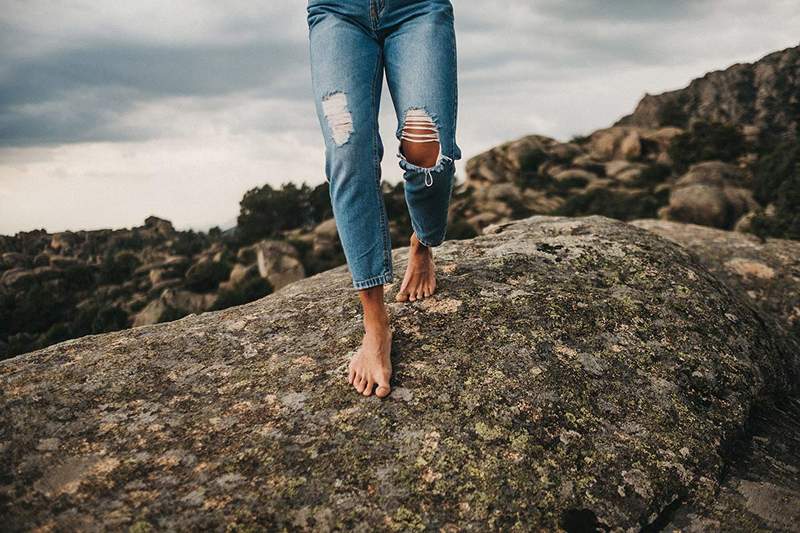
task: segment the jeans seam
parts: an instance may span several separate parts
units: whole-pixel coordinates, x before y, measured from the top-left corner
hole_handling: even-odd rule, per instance
[[[456,37],[453,29],[451,34],[453,39],[452,46],[452,57],[451,61],[452,63],[453,95],[453,109],[451,129],[451,143],[450,150],[454,155],[456,143],[456,135],[457,109],[458,90],[457,75],[457,62],[456,41]]]
[[[375,173],[375,183],[377,199],[380,215],[381,238],[383,245],[383,260],[384,272],[391,272],[391,264],[387,256],[387,240],[386,235],[388,230],[385,224],[386,215],[384,202],[382,197],[382,193],[380,175],[380,162],[378,159],[378,153],[377,146],[379,131],[377,120],[376,93],[377,91],[376,87],[382,66],[383,50],[379,48],[377,56],[376,66],[371,89],[371,96],[370,100],[372,113],[371,112],[370,120],[374,121],[373,150],[373,166]]]

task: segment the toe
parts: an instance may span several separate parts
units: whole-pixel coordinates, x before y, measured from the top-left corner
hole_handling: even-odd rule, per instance
[[[389,382],[390,380],[390,373],[384,372],[378,379],[377,384],[378,386],[376,391],[376,395],[382,398],[386,396],[390,393],[391,389]]]
[[[354,371],[351,367],[348,372],[348,378],[347,376],[348,383],[352,385],[355,376],[355,372]]]
[[[362,393],[366,382],[363,376],[357,375],[355,382],[355,386],[356,390],[360,393]]]
[[[375,384],[373,380],[369,379],[367,382],[367,385],[362,393],[364,396],[368,396],[372,394],[372,391]]]

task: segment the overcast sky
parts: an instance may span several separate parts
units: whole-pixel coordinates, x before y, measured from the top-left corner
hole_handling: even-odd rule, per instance
[[[324,144],[312,100],[305,1],[295,0],[245,1],[241,0],[105,1],[0,0],[0,235],[43,228],[49,231],[133,227],[152,214],[171,220],[178,229],[205,229],[235,221],[243,192],[266,183],[278,186],[286,181],[316,185],[324,180]],[[479,0],[453,0],[458,45],[459,105],[457,140],[464,154],[457,167],[462,178],[465,160],[497,144],[535,132],[562,140],[606,126],[632,110],[645,92],[657,93],[686,86],[692,78],[798,44],[800,3],[795,0],[505,0],[496,4]],[[403,179],[396,155],[395,114],[385,86],[380,119],[385,151],[382,176],[393,184]]]

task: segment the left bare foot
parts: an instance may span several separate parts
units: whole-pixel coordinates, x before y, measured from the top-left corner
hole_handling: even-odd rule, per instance
[[[414,232],[411,237],[408,263],[404,278],[396,298],[397,302],[410,301],[415,301],[432,295],[436,289],[435,268],[432,250],[420,242]]]

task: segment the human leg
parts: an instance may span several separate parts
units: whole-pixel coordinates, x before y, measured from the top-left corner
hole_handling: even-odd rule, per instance
[[[447,227],[449,205],[454,184],[455,160],[461,159],[461,151],[456,141],[457,89],[456,45],[452,4],[447,0],[416,1],[400,0],[381,18],[387,32],[384,44],[386,74],[398,121],[396,135],[400,143],[397,155],[400,167],[404,170],[404,190],[413,229],[407,270],[396,299],[402,301],[424,298],[433,293],[436,287],[432,248],[443,243]]]
[[[380,186],[380,162],[384,152],[378,129],[378,109],[383,78],[383,59],[381,47],[370,30],[370,22],[363,5],[354,2],[310,0],[308,8],[308,16],[312,78],[317,113],[325,142],[325,167],[336,224],[351,274],[353,287],[357,289],[364,312],[365,336],[348,369],[348,381],[359,393],[369,396],[377,384],[376,396],[383,397],[390,393],[391,359],[391,331],[383,298],[383,284],[392,281],[392,258],[387,216]]]

